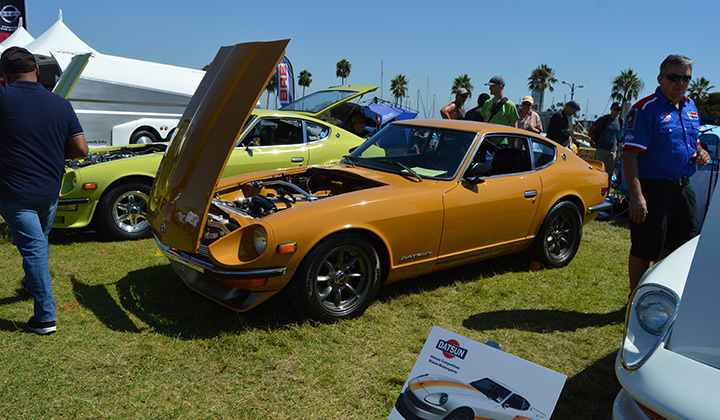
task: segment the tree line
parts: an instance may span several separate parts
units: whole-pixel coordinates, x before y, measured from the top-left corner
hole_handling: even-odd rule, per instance
[[[645,85],[638,75],[631,67],[626,70],[621,70],[619,75],[613,78],[610,98],[615,101],[620,102],[623,109],[627,109],[639,96]],[[706,77],[701,77],[692,81],[688,89],[687,94],[696,104],[702,116],[709,116],[720,117],[720,93],[710,92],[715,88]],[[545,90],[554,92],[554,85],[559,81],[555,76],[555,70],[545,64],[541,64],[531,72],[527,80],[530,91],[541,94],[539,100],[535,107],[538,111],[544,109]],[[405,74],[397,74],[391,81],[390,91],[395,99],[395,104],[402,106],[402,98],[407,96],[409,80]],[[465,88],[471,95],[474,87],[468,74],[461,74],[452,81],[451,94],[455,94],[461,88]],[[342,59],[336,63],[336,77],[340,78],[343,85],[350,74],[352,66],[347,59]],[[306,89],[312,82],[312,74],[305,68],[299,74],[298,83],[303,89],[303,97]],[[272,77],[266,87],[269,96],[276,91],[277,83],[276,78]],[[554,109],[554,103],[547,111]]]

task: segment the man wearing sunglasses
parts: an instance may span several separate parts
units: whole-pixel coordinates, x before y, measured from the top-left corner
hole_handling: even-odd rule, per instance
[[[633,106],[627,118],[622,157],[624,174],[630,193],[629,210],[631,237],[631,249],[629,259],[629,279],[632,292],[652,261],[660,260],[698,233],[697,205],[694,192],[688,178],[695,172],[695,166],[706,166],[710,160],[708,153],[698,146],[699,126],[699,113],[692,100],[684,96],[692,76],[693,60],[681,55],[670,55],[662,62],[657,80],[659,84],[654,94],[642,99]]]

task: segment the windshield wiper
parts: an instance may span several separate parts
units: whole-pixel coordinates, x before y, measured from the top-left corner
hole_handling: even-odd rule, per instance
[[[422,177],[415,171],[406,165],[400,162],[394,160],[384,159],[380,159],[376,161],[382,163],[388,163],[401,168],[405,170],[414,176],[421,182],[423,181]]]
[[[353,161],[354,160],[359,160],[359,158],[353,157],[349,155],[345,155],[341,161],[342,162],[346,162],[350,164],[354,169],[356,166]]]

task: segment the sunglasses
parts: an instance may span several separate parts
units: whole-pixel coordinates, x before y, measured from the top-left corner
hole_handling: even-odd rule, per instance
[[[662,76],[672,82],[676,82],[689,83],[691,80],[692,76],[690,75],[681,75],[672,73],[669,73]]]

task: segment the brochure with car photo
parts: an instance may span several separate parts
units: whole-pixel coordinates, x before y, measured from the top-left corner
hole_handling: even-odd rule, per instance
[[[550,419],[567,377],[562,374],[507,353],[487,344],[478,342],[436,326],[432,330],[387,420],[432,420],[481,418],[498,420],[525,419],[545,420]]]

